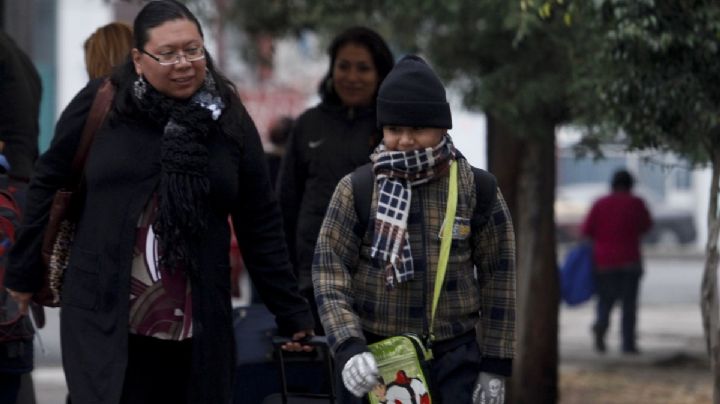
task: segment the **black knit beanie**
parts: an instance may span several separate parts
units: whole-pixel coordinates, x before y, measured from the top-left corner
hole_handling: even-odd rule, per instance
[[[452,119],[449,105],[446,99],[445,88],[435,73],[422,58],[415,55],[409,55],[404,57],[397,63],[384,80],[379,88],[377,100],[377,123],[379,128],[388,125],[441,128],[448,129],[452,128]]]

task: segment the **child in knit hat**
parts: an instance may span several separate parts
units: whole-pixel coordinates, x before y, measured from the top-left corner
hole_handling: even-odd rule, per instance
[[[471,167],[454,145],[447,131],[453,127],[444,87],[432,69],[419,56],[409,55],[400,60],[382,83],[377,96],[377,121],[383,132],[383,142],[371,155],[372,163],[343,178],[334,192],[316,246],[313,268],[313,282],[321,320],[339,372],[339,393],[342,403],[358,402],[378,384],[378,366],[367,344],[405,333],[416,333],[431,347],[433,354],[429,373],[430,395],[434,401],[446,403],[479,403],[482,397],[489,397],[491,380],[494,390],[511,372],[515,335],[515,257],[514,234],[509,211],[492,175]],[[432,313],[434,290],[446,213],[451,181],[456,183],[456,212],[452,221],[450,252],[436,310]],[[360,193],[361,170],[373,171],[367,194]],[[362,200],[369,200],[369,218],[363,218]]]

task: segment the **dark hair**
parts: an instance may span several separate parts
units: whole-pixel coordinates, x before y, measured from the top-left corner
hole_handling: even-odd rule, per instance
[[[184,5],[175,0],[158,0],[150,2],[143,7],[136,17],[133,25],[134,45],[138,50],[142,50],[149,39],[149,31],[169,21],[180,20],[187,20],[195,24],[200,35],[204,38],[202,28],[198,20],[190,10]],[[228,108],[220,120],[224,133],[237,139],[237,131],[232,129],[237,126],[245,114],[245,109],[238,96],[234,84],[215,68],[211,55],[205,50],[207,72],[213,77],[218,85],[218,92]],[[128,58],[125,64],[116,69],[111,78],[117,89],[117,93],[111,119],[119,116],[131,116],[135,108],[131,95],[133,83],[137,78],[132,58]]]
[[[149,38],[149,31],[169,21],[178,20],[187,20],[193,22],[196,26],[200,34],[204,39],[204,35],[200,24],[198,20],[186,6],[174,0],[160,0],[156,1],[152,1],[142,8],[136,17],[133,24],[134,42],[135,49],[143,49]]]
[[[632,175],[628,171],[624,169],[620,169],[614,173],[611,183],[611,187],[613,191],[629,191],[633,189],[634,183],[634,179]]]
[[[333,68],[340,48],[350,43],[360,45],[368,49],[372,57],[378,76],[378,83],[373,99],[373,103],[380,84],[394,66],[394,59],[392,53],[383,38],[376,32],[368,28],[360,26],[355,26],[344,31],[334,38],[328,49],[328,54],[330,58],[328,71],[320,83],[318,90],[321,99],[326,102],[337,103],[341,102],[334,89],[332,83],[332,78]]]

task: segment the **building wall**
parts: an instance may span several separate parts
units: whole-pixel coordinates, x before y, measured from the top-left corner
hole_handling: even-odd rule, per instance
[[[113,18],[113,11],[110,2],[101,0],[59,0],[57,11],[57,32],[55,44],[57,51],[57,75],[56,116],[58,117],[77,92],[84,87],[88,80],[85,64],[83,46],[84,42],[97,28],[110,22]]]

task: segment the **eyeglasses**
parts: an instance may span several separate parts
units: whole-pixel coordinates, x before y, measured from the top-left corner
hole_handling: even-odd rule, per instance
[[[165,66],[173,65],[179,63],[183,57],[184,57],[187,62],[193,62],[201,60],[205,58],[204,47],[198,47],[196,48],[191,48],[183,50],[183,53],[163,53],[156,56],[142,49],[140,51],[158,62],[158,64]]]

